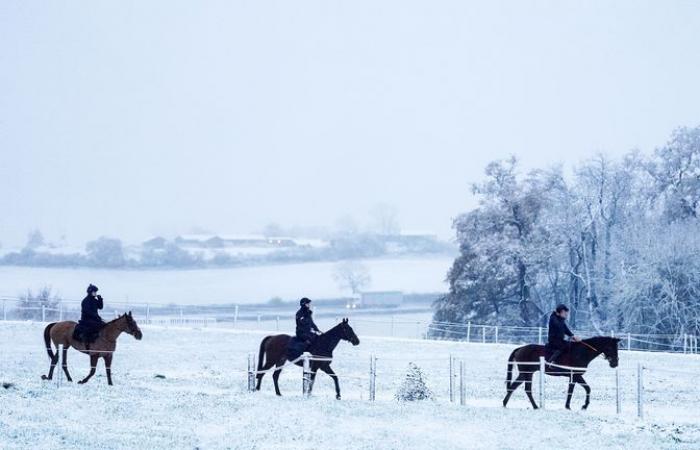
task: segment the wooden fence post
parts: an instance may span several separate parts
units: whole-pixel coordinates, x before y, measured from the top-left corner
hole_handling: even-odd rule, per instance
[[[644,392],[643,381],[643,367],[641,363],[638,363],[637,368],[637,414],[639,419],[644,419],[643,404],[643,396]]]
[[[464,381],[464,361],[460,359],[459,371],[459,375],[460,383],[459,381],[460,401],[460,405],[463,405],[462,406],[466,404],[466,392],[465,388],[466,388]]]
[[[616,412],[617,414],[621,414],[621,401],[620,380],[620,376],[619,367],[616,367],[615,372],[615,378],[616,400]]]
[[[369,401],[375,401],[376,395],[376,357],[373,353],[370,357],[370,361],[369,394]]]
[[[253,353],[249,353],[248,356],[248,392],[255,392],[255,380],[256,376],[255,369],[255,356]]]
[[[454,371],[454,359],[452,355],[450,353],[449,358],[449,396],[450,402],[454,402],[455,398],[454,393],[454,386],[455,382]]]
[[[309,355],[305,353],[303,357],[303,397],[309,397],[311,393],[311,379],[310,360]]]
[[[540,365],[539,392],[540,405],[538,406],[542,409],[545,409],[545,378],[546,374],[545,369],[546,369],[545,362],[545,358],[540,356],[539,361]]]

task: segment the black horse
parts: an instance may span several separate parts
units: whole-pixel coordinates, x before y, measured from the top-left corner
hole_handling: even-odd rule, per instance
[[[589,407],[591,389],[584,379],[583,375],[588,365],[593,359],[602,354],[609,363],[610,367],[614,368],[618,366],[618,344],[620,339],[609,337],[594,337],[578,343],[573,343],[570,351],[562,355],[555,365],[548,364],[545,371],[547,375],[556,376],[565,376],[570,378],[567,395],[566,408],[570,409],[571,398],[576,383],[580,384],[586,392],[586,399],[582,409]],[[525,382],[525,391],[534,409],[539,409],[532,395],[532,382],[533,374],[540,370],[539,365],[533,363],[539,362],[540,357],[544,356],[544,346],[531,344],[517,348],[512,352],[509,358],[506,383],[507,393],[503,401],[503,406],[506,406],[512,394],[521,384]],[[511,382],[513,365],[518,365],[518,377],[515,381]],[[575,370],[567,368],[555,367],[558,365],[581,369]]]
[[[311,376],[311,388],[319,369],[328,374],[334,380],[337,400],[341,398],[339,382],[337,376],[330,366],[333,351],[341,340],[349,341],[355,346],[361,342],[349,324],[347,319],[343,319],[339,324],[317,338],[307,351],[314,356],[324,358],[320,360],[311,360],[310,364]],[[287,361],[287,348],[292,337],[285,334],[266,336],[261,342],[259,350],[257,381],[256,390],[260,390],[261,382],[265,372],[274,366],[278,367],[273,374],[274,387],[277,395],[281,396],[278,381],[282,368]],[[299,366],[303,365],[302,360],[294,363]]]

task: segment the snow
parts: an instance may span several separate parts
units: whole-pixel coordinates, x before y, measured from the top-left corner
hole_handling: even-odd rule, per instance
[[[247,353],[255,352],[264,332],[143,326],[144,339],[138,342],[129,336],[121,336],[113,367],[114,387],[107,386],[102,363],[98,365],[98,375],[85,385],[41,381],[39,376],[49,369],[42,341],[43,323],[0,322],[0,382],[14,383],[10,389],[0,389],[0,446],[4,449],[37,448],[244,448],[362,448],[366,449],[481,448],[699,448],[700,426],[696,413],[697,390],[693,383],[700,359],[693,355],[621,352],[623,415],[614,413],[614,372],[603,359],[594,361],[587,377],[593,391],[589,411],[562,410],[566,380],[551,378],[547,380],[547,410],[529,410],[523,391],[517,391],[507,410],[499,406],[504,390],[505,363],[512,346],[367,337],[360,335],[361,344],[357,347],[341,342],[333,366],[340,377],[343,401],[335,401],[331,379],[319,374],[312,399],[301,398],[301,370],[289,367],[281,376],[282,399],[274,396],[269,375],[263,382],[262,391],[251,395],[244,391]],[[428,385],[436,395],[436,401],[400,403],[392,399],[411,361],[425,372]],[[450,355],[466,360],[467,406],[448,402],[448,363]],[[635,419],[635,372],[638,361],[646,366],[646,420]],[[369,355],[377,355],[377,402],[367,402]],[[69,351],[69,367],[75,379],[86,375],[88,357]],[[576,408],[583,402],[582,389],[577,388],[573,402]],[[685,374],[665,373],[667,369],[684,370]]]
[[[0,267],[0,296],[16,296],[30,288],[35,289],[47,284],[67,299],[82,298],[85,286],[90,282],[98,285],[106,299],[113,301],[196,304],[235,303],[252,303],[263,302],[275,297],[291,299],[307,296],[313,298],[327,298],[348,296],[349,292],[342,291],[333,277],[336,264],[331,262],[310,263],[214,269],[172,270],[115,270],[80,268],[40,268],[5,266]],[[453,261],[451,257],[385,259],[374,259],[363,261],[369,270],[372,279],[368,288],[372,290],[399,290],[410,293],[444,292],[448,289],[444,280],[448,269]]]

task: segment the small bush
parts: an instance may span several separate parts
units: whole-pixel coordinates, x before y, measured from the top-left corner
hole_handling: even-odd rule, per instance
[[[434,396],[433,392],[428,387],[426,383],[426,379],[421,369],[415,363],[409,363],[408,371],[403,382],[396,393],[395,398],[400,401],[409,401],[432,400]]]

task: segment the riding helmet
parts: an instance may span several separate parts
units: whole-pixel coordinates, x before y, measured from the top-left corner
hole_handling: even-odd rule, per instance
[[[555,310],[557,313],[561,313],[563,311],[569,311],[569,309],[566,305],[562,304],[558,304],[560,305],[557,305]]]
[[[87,293],[90,294],[99,290],[98,287],[92,284],[90,284],[87,289]]]
[[[300,306],[304,306],[304,305],[312,303],[310,302],[312,301],[308,298],[305,297],[300,300]]]

